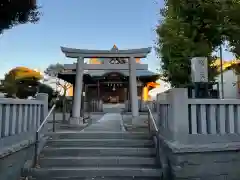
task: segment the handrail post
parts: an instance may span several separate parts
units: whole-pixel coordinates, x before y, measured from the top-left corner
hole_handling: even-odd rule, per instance
[[[55,114],[56,116],[55,112],[55,108],[53,111],[53,123],[52,121],[53,125],[53,132],[55,132],[55,126],[56,118]]]
[[[159,135],[160,134],[156,133],[156,140],[157,142],[156,147],[157,145],[156,150],[157,152],[156,153],[157,159],[160,160],[160,142]],[[161,164],[160,161],[156,161],[160,164],[159,165]]]
[[[35,168],[38,164],[38,156],[39,142],[39,132],[37,131],[35,135],[35,139],[34,154],[34,166]]]
[[[150,111],[148,106],[147,105],[148,113],[148,130],[150,134],[151,132],[151,130],[150,125],[151,127],[150,122]]]

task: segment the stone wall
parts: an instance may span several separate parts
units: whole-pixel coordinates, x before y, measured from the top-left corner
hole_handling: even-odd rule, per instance
[[[22,174],[23,176],[23,169],[26,168],[30,168],[33,164],[34,157],[34,153],[35,133],[28,133],[28,138],[24,138],[27,140],[22,140],[17,143],[12,144],[14,145],[9,146],[5,146],[5,148],[1,149],[0,152],[0,180],[19,180],[21,176]],[[39,155],[44,146],[48,137],[41,134],[40,137],[40,141],[39,145],[38,153]],[[47,126],[44,130],[45,133],[47,129]],[[11,138],[16,140],[16,135],[15,138]],[[15,142],[17,141],[12,141]]]
[[[239,171],[240,163],[240,150],[237,148],[240,144],[231,145],[226,148],[226,144],[211,144],[211,145],[199,148],[198,146],[181,145],[177,143],[169,142],[160,139],[160,145],[161,149],[160,151],[161,163],[164,169],[165,179],[168,180],[240,180],[240,169]]]
[[[0,179],[3,180],[19,180],[21,176],[22,171],[25,163],[29,160],[33,158],[34,150],[34,146],[32,145],[28,147],[23,149],[22,149],[19,151],[12,153],[11,154],[0,159]]]

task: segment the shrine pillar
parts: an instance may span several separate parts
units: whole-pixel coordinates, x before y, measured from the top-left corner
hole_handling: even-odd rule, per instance
[[[137,119],[135,118],[139,116],[138,100],[137,89],[136,70],[136,61],[134,57],[130,57],[129,60],[129,70],[130,92],[131,107],[133,119],[133,121]]]
[[[72,110],[72,116],[70,120],[70,124],[82,124],[83,122],[83,120],[80,113],[81,106],[82,90],[83,86],[83,82],[84,64],[84,59],[83,57],[79,57],[77,61],[76,74],[75,80],[74,93],[73,103]]]

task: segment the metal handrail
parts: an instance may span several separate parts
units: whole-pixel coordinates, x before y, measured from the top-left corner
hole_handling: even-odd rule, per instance
[[[35,148],[34,153],[34,166],[36,167],[38,164],[38,157],[39,141],[40,143],[39,137],[39,133],[40,131],[47,121],[49,117],[52,113],[53,111],[53,132],[55,132],[55,110],[54,112],[56,105],[55,103],[50,110],[47,115],[42,122],[38,128],[35,135],[35,145],[34,150]]]
[[[56,105],[55,103],[52,107],[43,121],[40,125],[38,129],[37,128],[37,132],[39,132],[45,124],[47,121],[49,117],[55,108],[56,106]]]
[[[150,108],[148,104],[147,106],[148,112],[148,128],[150,133],[151,129],[151,127],[150,127],[152,122],[154,130],[156,133],[159,131],[159,130],[157,126],[155,118],[153,116]],[[151,120],[151,124],[150,122]]]
[[[158,129],[157,124],[155,118],[153,116],[150,108],[148,104],[147,106],[148,112],[148,129],[150,134],[151,132],[151,124],[152,124],[154,129],[154,133],[152,134],[154,138],[155,137],[156,139],[155,143],[156,142],[155,146],[156,144],[156,158],[157,162],[161,167],[162,165],[160,158],[160,144],[159,131],[159,127]]]

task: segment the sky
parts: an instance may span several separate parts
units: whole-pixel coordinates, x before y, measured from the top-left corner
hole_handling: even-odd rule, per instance
[[[164,0],[120,0],[118,1],[108,0],[39,0],[37,1],[41,8],[42,15],[40,21],[36,24],[29,24],[19,25],[9,30],[6,30],[0,37],[0,78],[3,78],[4,74],[14,67],[21,66],[37,69],[44,71],[49,64],[60,63],[73,63],[76,59],[67,59],[60,50],[60,46],[64,46],[73,48],[109,50],[115,44],[121,49],[141,48],[148,47],[154,47],[156,36],[155,29],[160,17],[159,10],[163,5]],[[153,48],[149,56],[141,62],[149,64],[149,69],[155,72],[159,65],[159,61]],[[227,60],[234,58],[230,53],[224,52],[223,57]]]

